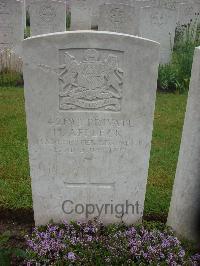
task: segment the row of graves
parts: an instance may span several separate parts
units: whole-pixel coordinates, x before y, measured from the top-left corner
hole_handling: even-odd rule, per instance
[[[146,38],[157,41],[161,44],[160,63],[164,64],[169,62],[171,57],[174,41],[176,29],[184,29],[184,26],[191,24],[191,27],[197,28],[199,19],[200,5],[200,1],[196,0],[187,1],[187,3],[183,3],[177,0],[115,0],[73,0],[70,5],[71,15],[71,25],[70,30],[91,30],[108,31],[117,32],[140,36]],[[25,10],[28,9],[28,13],[30,17],[30,34],[33,36],[56,32],[61,32],[66,30],[66,7],[69,7],[69,3],[64,0],[0,0],[0,49],[7,47],[12,48],[16,53],[21,54],[21,43],[24,38],[24,31],[26,19],[26,14]]]
[[[63,0],[35,1],[31,2],[29,7],[32,36],[21,43],[24,26],[24,2],[15,0],[0,0],[0,10],[1,22],[0,27],[1,45],[22,45],[25,91],[30,166],[32,181],[32,190],[35,221],[37,225],[46,224],[51,220],[59,222],[65,219],[72,220],[88,220],[98,216],[103,223],[123,222],[130,224],[142,221],[149,163],[159,63],[169,62],[177,22],[181,23],[194,18],[199,7],[198,3],[180,4],[169,1],[137,1],[117,1],[109,3],[104,1],[72,0],[71,5],[71,31],[65,31],[66,4]],[[168,221],[168,225],[172,226],[179,234],[193,239],[197,237],[197,224],[200,202],[200,184],[199,180],[200,170],[200,104],[200,50],[198,47],[195,53],[191,85],[180,153]],[[98,26],[98,30],[90,29]]]

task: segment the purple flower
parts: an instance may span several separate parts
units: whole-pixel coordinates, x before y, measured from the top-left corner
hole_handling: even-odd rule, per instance
[[[67,255],[67,258],[70,260],[74,260],[72,261],[76,260],[76,257],[74,253],[73,252],[69,252]]]
[[[164,239],[161,245],[162,248],[169,248],[171,245],[169,240],[168,239]]]
[[[132,227],[126,232],[127,236],[132,236],[132,237],[136,235],[136,231],[134,227]]]
[[[143,256],[146,260],[148,257],[148,253],[143,253]]]
[[[194,261],[200,262],[200,253],[198,253],[194,255],[190,258],[193,260]]]
[[[82,222],[81,221],[77,221],[77,225],[81,226],[82,224]]]
[[[92,236],[88,236],[87,241],[91,242],[93,239],[93,237]]]
[[[48,225],[47,228],[50,233],[53,232],[54,232],[59,228],[56,226]]]
[[[179,251],[178,255],[181,259],[182,258],[185,256],[185,251],[183,249]]]
[[[180,242],[174,235],[168,231],[161,232],[157,230],[148,230],[143,227],[137,228],[133,226],[127,229],[122,229],[125,227],[120,227],[108,228],[102,224],[96,221],[92,222],[90,221],[86,223],[77,222],[71,223],[66,222],[61,225],[56,225],[50,224],[45,227],[36,227],[33,231],[31,236],[26,237],[28,247],[27,251],[31,254],[33,261],[30,260],[31,265],[35,265],[36,261],[42,265],[46,264],[51,265],[59,260],[65,260],[72,265],[74,261],[78,264],[85,265],[94,263],[93,258],[102,254],[100,259],[101,261],[110,265],[115,265],[118,260],[125,259],[129,263],[126,265],[138,264],[142,263],[146,265],[152,264],[155,265],[166,265],[171,266],[187,264],[187,259],[185,259],[185,251],[182,247]],[[190,265],[200,265],[200,254],[197,254],[190,258]],[[95,250],[95,246],[98,246],[98,249],[102,249],[99,253]]]
[[[64,230],[60,230],[57,235],[58,238],[62,238],[64,234]]]
[[[162,253],[159,254],[159,255],[161,259],[164,259],[165,257],[166,256]]]

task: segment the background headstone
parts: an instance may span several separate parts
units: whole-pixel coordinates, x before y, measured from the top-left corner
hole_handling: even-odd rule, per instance
[[[91,11],[90,0],[73,0],[71,4],[71,30],[86,30],[91,29],[92,21],[91,15]]]
[[[179,10],[179,14],[178,19],[179,26],[183,26],[184,25],[186,26],[191,25],[192,27],[196,27],[199,22],[200,10],[200,3],[199,1],[199,5],[194,3],[186,3],[180,4]]]
[[[200,229],[200,180],[200,103],[200,47],[197,47],[195,53],[190,88],[185,120],[181,145],[175,180],[174,185],[170,209],[168,219],[168,225],[172,227],[177,233],[189,239],[198,240]]]
[[[153,5],[155,1],[153,0],[136,0],[134,6],[138,8],[149,6],[152,6]]]
[[[30,18],[30,28],[31,36],[45,34],[49,33],[65,31],[66,29],[66,4],[65,0],[35,0],[30,2],[29,10]]]
[[[23,3],[23,19],[24,31],[26,28],[26,0],[23,0],[22,5]]]
[[[23,17],[24,13],[24,4],[23,0],[0,0],[0,50],[7,48],[12,49],[15,53],[20,55],[22,51],[21,50],[22,40],[23,42],[24,36],[24,21]]]
[[[139,11],[135,8],[129,5],[119,4],[105,4],[99,7],[99,23],[98,30],[109,31],[124,33],[135,35],[139,35]]]
[[[65,0],[66,2],[66,9],[68,13],[71,9],[71,2],[74,0]],[[29,9],[30,3],[34,0],[26,0],[26,10],[29,11]],[[56,0],[59,1],[61,0]]]
[[[175,34],[175,30],[177,25],[178,13],[178,9],[172,9],[157,7],[143,7],[145,8],[141,8],[140,13],[140,34],[142,37],[157,41],[161,44],[160,61],[161,64],[169,63],[170,60],[173,47]]]
[[[156,93],[158,63],[159,59],[159,44],[148,40],[132,36],[107,32],[80,31],[78,32],[69,32],[31,38],[24,41],[24,72],[26,107],[31,175],[32,179],[33,204],[36,224],[45,224],[52,219],[56,222],[63,220],[82,220],[91,219],[99,215],[96,208],[94,213],[87,216],[85,210],[82,214],[80,205],[97,204],[99,208],[107,204],[114,205],[113,214],[110,207],[105,213],[105,207],[99,219],[106,223],[123,221],[127,223],[137,222],[142,218],[147,179],[152,134],[154,109]],[[64,211],[68,212],[79,204],[78,213],[65,214],[62,209],[64,203],[66,203]],[[139,205],[134,211],[131,205],[127,210],[126,204]]]
[[[91,20],[92,28],[98,28],[99,18],[99,7],[104,4],[121,4],[134,5],[132,4],[136,1],[134,0],[88,0],[91,10]]]
[[[178,2],[174,0],[155,0],[155,6],[162,8],[171,9],[169,10],[177,9],[178,5],[177,6]]]
[[[32,0],[25,0],[26,11],[29,11],[30,5],[30,4]]]

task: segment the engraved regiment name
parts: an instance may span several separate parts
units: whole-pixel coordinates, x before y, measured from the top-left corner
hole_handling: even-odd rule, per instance
[[[107,58],[102,59],[99,51],[95,49],[82,49],[84,52],[84,56],[82,61],[78,61],[73,55],[66,51],[64,54],[64,58],[65,64],[60,65],[59,84],[60,82],[59,105],[59,110],[78,111],[111,111],[118,112],[121,110],[121,106],[123,82],[123,70],[119,66],[118,57],[112,53],[107,56]]]
[[[98,153],[117,152],[123,152],[129,148],[135,140],[124,132],[129,132],[135,126],[133,120],[106,119],[102,119],[90,118],[86,119],[59,117],[55,117],[48,120],[48,126],[46,130],[44,135],[39,138],[39,145],[53,145],[57,152],[80,153],[94,152]]]

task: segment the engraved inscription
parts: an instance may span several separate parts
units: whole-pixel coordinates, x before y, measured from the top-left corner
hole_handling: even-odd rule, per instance
[[[129,22],[132,21],[132,16],[134,15],[133,13],[133,9],[130,8],[130,9],[123,7],[125,6],[119,6],[121,7],[111,8],[113,9],[106,11],[110,13],[107,14],[108,19],[113,26],[112,31],[120,31],[120,28],[124,26],[125,28]]]
[[[160,0],[159,2],[159,6],[161,6],[161,7],[173,10],[176,9],[177,6],[175,1],[173,0]]]
[[[60,66],[60,71],[59,80],[60,84],[59,105],[60,110],[81,110],[116,111],[116,112],[121,110],[121,105],[123,81],[123,70],[119,66],[118,58],[116,55],[110,54],[106,58],[102,59],[99,51],[95,49],[84,49],[84,58],[82,62],[78,62],[74,56],[67,52],[64,53],[65,63]]]
[[[166,24],[166,15],[162,12],[157,11],[153,13],[151,17],[151,22],[153,25],[157,25],[160,26]]]
[[[116,32],[126,33],[135,35],[138,26],[137,19],[137,14],[135,14],[135,8],[131,6],[127,5],[119,4],[106,4],[101,6],[100,15],[102,18],[99,23],[99,29],[102,30],[107,30],[111,31]]]
[[[133,145],[134,139],[128,135],[124,133],[124,131],[128,132],[130,130],[134,127],[133,121],[129,120],[105,119],[96,119],[92,118],[84,121],[84,124],[82,119],[53,118],[48,120],[48,128],[44,136],[40,138],[39,143],[43,145],[56,145],[55,150],[56,152],[69,153],[76,153],[81,154],[94,152],[97,153],[104,153],[117,152],[123,153]]]
[[[1,28],[0,35],[0,44],[9,44],[11,40],[11,37],[13,33],[13,28],[10,26],[4,26],[0,24]]]
[[[49,23],[53,21],[55,19],[56,15],[56,11],[54,7],[48,4],[44,4],[46,5],[41,6],[39,12],[40,19],[45,22]]]
[[[125,18],[123,10],[119,8],[114,8],[112,9],[111,10],[110,15],[110,19],[112,23],[116,24],[121,23],[123,22]]]
[[[9,14],[8,3],[4,0],[0,2],[0,14]]]
[[[195,12],[194,13],[194,8],[192,6],[188,6],[190,7],[185,8],[184,13],[185,16],[190,16],[194,14]]]

